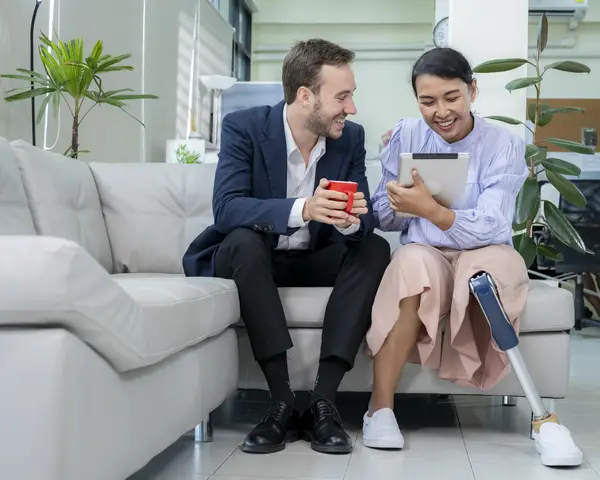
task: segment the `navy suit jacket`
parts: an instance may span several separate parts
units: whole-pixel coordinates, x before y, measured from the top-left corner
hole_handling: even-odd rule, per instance
[[[213,205],[214,224],[205,229],[190,245],[183,257],[183,268],[186,276],[214,276],[214,255],[225,236],[237,228],[252,229],[270,237],[274,249],[278,244],[279,235],[290,235],[299,229],[288,227],[288,220],[295,198],[287,198],[287,149],[284,130],[283,113],[284,101],[272,106],[261,106],[229,113],[223,119],[219,160],[214,180]],[[369,214],[361,215],[361,227],[355,234],[344,236],[334,226],[313,222],[309,223],[310,239],[310,250],[316,250],[334,242],[347,241],[354,242],[362,240],[366,234],[373,231],[375,222],[373,217],[366,175],[364,139],[364,127],[347,120],[340,139],[326,139],[326,152],[316,164],[315,190],[321,178],[330,180],[353,181],[358,183],[358,191],[363,192],[368,203]]]

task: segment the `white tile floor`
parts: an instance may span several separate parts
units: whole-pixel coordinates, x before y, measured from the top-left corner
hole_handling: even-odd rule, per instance
[[[572,480],[600,480],[600,329],[590,328],[573,334],[570,396],[556,403],[560,420],[567,425],[585,454],[585,464],[576,469],[550,469],[543,466],[528,435],[529,411],[524,400],[519,400],[517,407],[502,407],[500,398],[456,397],[444,400],[430,397],[402,396],[398,398],[396,412],[406,437],[406,448],[400,452],[386,452],[370,450],[362,446],[359,433],[362,415],[369,397],[364,395],[340,395],[340,411],[355,440],[354,453],[346,456],[331,456],[314,453],[305,442],[292,443],[284,452],[272,455],[247,455],[237,448],[245,434],[260,417],[264,406],[260,401],[263,397],[255,392],[247,392],[216,414],[214,443],[195,445],[191,437],[184,437],[129,480],[267,480],[286,479],[353,480],[413,478],[418,479],[441,478],[445,480],[490,480],[511,478],[515,480],[567,479]]]

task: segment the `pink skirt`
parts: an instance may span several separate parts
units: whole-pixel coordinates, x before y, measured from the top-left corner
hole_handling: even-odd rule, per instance
[[[367,335],[367,345],[372,356],[377,354],[399,317],[399,302],[406,297],[422,295],[418,312],[423,325],[422,332],[409,362],[420,363],[423,367],[438,370],[439,377],[462,386],[469,386],[484,390],[491,389],[510,372],[510,365],[506,355],[491,337],[491,329],[469,289],[469,279],[480,270],[487,271],[495,281],[501,302],[517,334],[519,333],[519,317],[526,303],[529,287],[529,280],[524,261],[517,251],[507,245],[494,245],[474,250],[460,251],[448,249],[440,249],[420,244],[408,244],[396,250],[381,282],[372,310],[372,325]]]

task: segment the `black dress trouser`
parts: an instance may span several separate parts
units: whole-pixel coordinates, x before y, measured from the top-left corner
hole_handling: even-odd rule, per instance
[[[390,247],[386,240],[373,233],[368,235],[360,242],[342,242],[333,244],[316,251],[300,250],[283,251],[274,249],[273,237],[250,229],[236,229],[228,235],[220,245],[215,258],[216,277],[234,279],[238,289],[242,319],[246,327],[255,359],[262,362],[291,348],[293,344],[289,333],[283,308],[278,292],[278,287],[334,287],[326,308],[323,327],[320,360],[335,356],[346,361],[351,369],[360,346],[371,324],[371,309],[381,279],[390,260]]]

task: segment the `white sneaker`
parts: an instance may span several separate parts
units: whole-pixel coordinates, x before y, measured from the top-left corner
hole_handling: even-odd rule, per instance
[[[364,416],[363,421],[363,443],[366,447],[381,449],[402,449],[404,446],[404,439],[398,425],[394,412],[390,408],[385,408],[375,412],[370,418],[367,411]]]
[[[552,422],[546,422],[540,426],[539,433],[533,432],[533,436],[536,448],[541,457],[542,463],[546,466],[556,467],[569,466],[578,466],[582,464],[583,460],[583,453],[575,444],[568,429],[562,425]]]

